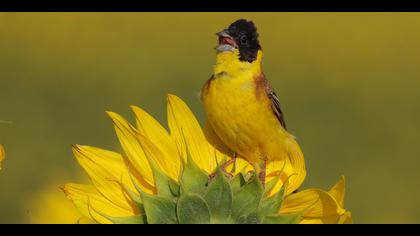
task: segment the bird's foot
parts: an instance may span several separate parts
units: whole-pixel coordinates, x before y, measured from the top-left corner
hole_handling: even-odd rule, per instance
[[[235,157],[227,161],[220,166],[220,168],[223,174],[229,178],[233,178],[233,174],[232,174],[227,171],[227,167],[232,164],[236,165],[236,154]],[[208,176],[210,181],[216,177],[218,172],[216,171]]]

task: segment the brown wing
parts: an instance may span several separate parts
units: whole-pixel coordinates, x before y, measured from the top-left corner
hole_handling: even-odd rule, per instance
[[[277,95],[267,80],[264,77],[265,83],[265,91],[268,97],[271,101],[271,106],[274,113],[277,118],[284,129],[287,130],[283,112],[282,113],[281,106],[281,105]]]

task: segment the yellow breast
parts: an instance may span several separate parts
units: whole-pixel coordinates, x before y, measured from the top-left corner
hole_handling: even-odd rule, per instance
[[[282,146],[281,141],[282,137],[286,135],[282,130],[278,121],[271,109],[271,102],[267,96],[259,96],[257,93],[255,78],[262,73],[260,63],[262,53],[260,52],[256,61],[252,63],[244,62],[239,61],[237,55],[228,52],[218,54],[217,61],[214,71],[214,76],[203,89],[202,99],[204,107],[207,113],[207,119],[214,131],[219,137],[228,147],[242,156],[247,157],[248,161],[256,162],[260,159],[262,155],[271,155],[274,160],[275,156],[274,152],[278,152],[278,148]]]

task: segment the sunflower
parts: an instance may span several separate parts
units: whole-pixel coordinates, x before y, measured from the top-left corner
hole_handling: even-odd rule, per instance
[[[135,127],[121,116],[113,112],[107,112],[112,121],[123,151],[123,154],[95,147],[79,145],[73,146],[73,152],[78,162],[91,179],[91,185],[71,183],[66,184],[63,189],[68,198],[72,201],[82,215],[98,223],[347,223],[351,221],[350,213],[343,208],[345,182],[343,177],[330,191],[310,189],[295,193],[302,183],[306,174],[303,160],[295,161],[285,160],[281,162],[269,163],[267,167],[267,183],[264,187],[255,176],[251,165],[241,159],[235,164],[227,167],[228,176],[220,168],[229,158],[214,148],[207,140],[197,120],[186,104],[180,98],[168,94],[167,109],[169,132],[151,116],[139,107],[132,106],[136,121]]]

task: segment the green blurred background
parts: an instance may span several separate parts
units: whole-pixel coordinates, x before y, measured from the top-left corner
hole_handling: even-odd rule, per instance
[[[56,178],[60,183],[81,180],[80,169],[71,153],[71,144],[87,144],[115,150],[120,150],[112,125],[103,111],[111,110],[132,118],[128,105],[135,104],[144,108],[166,125],[166,93],[174,93],[184,99],[203,123],[204,117],[198,94],[202,85],[210,77],[215,57],[216,33],[238,18],[252,19],[258,26],[265,55],[264,62],[265,72],[281,99],[289,129],[297,136],[305,154],[308,172],[304,187],[320,187],[327,190],[344,174],[347,180],[346,207],[351,210],[355,223],[420,223],[420,197],[420,144],[420,13],[164,13],[0,13],[0,120],[12,120],[13,124],[0,124],[0,142],[6,147],[7,157],[0,175],[0,223],[19,223],[30,222],[32,215],[31,197]]]

